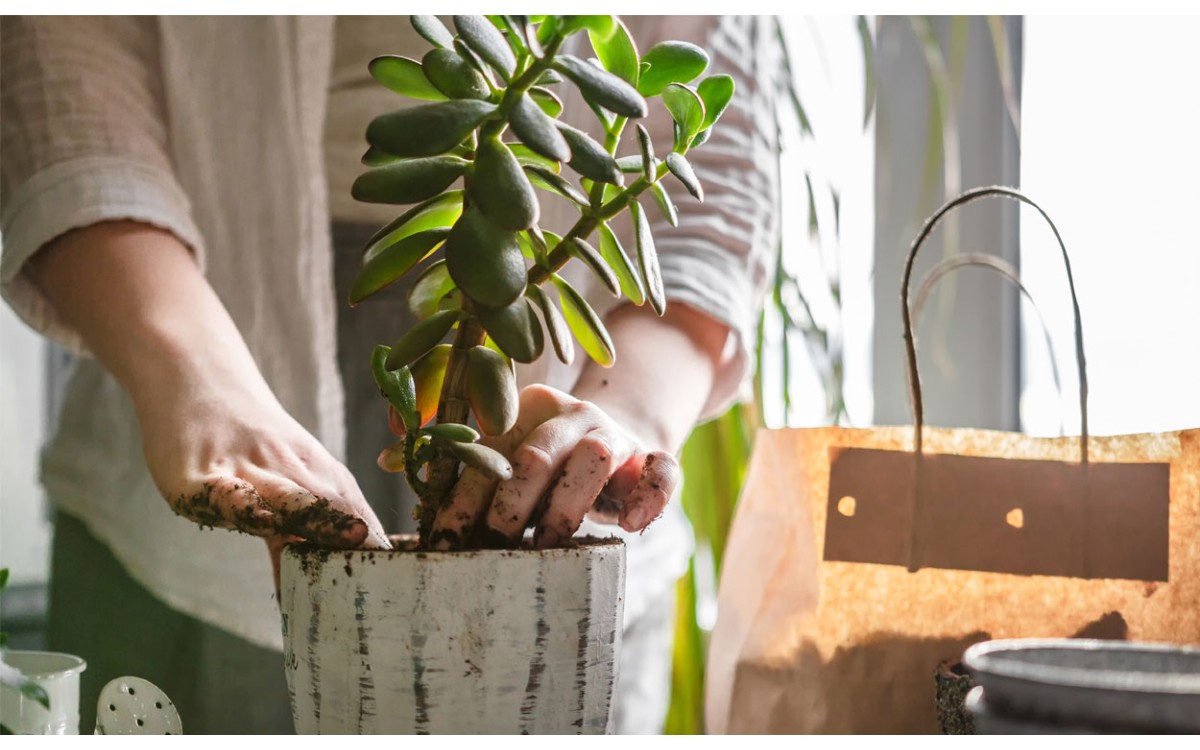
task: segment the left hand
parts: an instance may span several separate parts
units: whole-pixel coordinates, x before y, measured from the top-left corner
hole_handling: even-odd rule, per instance
[[[511,547],[518,544],[527,526],[535,525],[534,544],[540,548],[556,546],[572,537],[589,511],[597,522],[617,523],[628,532],[641,531],[659,517],[682,479],[679,464],[672,454],[649,449],[596,405],[543,385],[530,385],[521,391],[518,421],[510,432],[494,438],[484,438],[484,443],[504,454],[513,465],[513,478],[498,483],[476,470],[466,467],[452,491],[450,502],[437,514],[431,539],[434,549],[453,549],[463,546],[463,540],[478,534],[486,547]]]

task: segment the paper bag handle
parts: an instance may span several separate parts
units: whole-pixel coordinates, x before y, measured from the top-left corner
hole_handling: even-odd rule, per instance
[[[919,371],[916,358],[915,343],[909,299],[912,272],[917,253],[936,225],[950,211],[977,200],[992,197],[1001,197],[1028,204],[1037,210],[1053,231],[1062,253],[1074,315],[1076,360],[1079,380],[1080,404],[1080,460],[1082,465],[1088,465],[1087,397],[1088,392],[1081,317],[1069,257],[1059,231],[1047,214],[1039,205],[1017,190],[1002,186],[973,188],[946,203],[926,221],[911,247],[906,260],[902,281],[901,300],[911,405],[914,417],[914,453],[922,454],[924,417]]]

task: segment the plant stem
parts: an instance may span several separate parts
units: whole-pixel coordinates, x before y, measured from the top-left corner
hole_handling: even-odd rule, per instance
[[[467,395],[467,352],[474,347],[484,343],[486,333],[477,318],[472,317],[460,323],[450,354],[438,407],[437,422],[465,424],[469,413],[469,403]],[[435,459],[430,462],[426,479],[419,491],[419,535],[422,548],[427,546],[434,521],[458,475],[458,461],[449,453],[439,450]]]

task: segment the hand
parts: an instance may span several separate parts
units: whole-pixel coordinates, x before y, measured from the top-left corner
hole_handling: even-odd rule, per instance
[[[453,490],[449,503],[436,517],[431,538],[434,549],[454,549],[475,534],[489,547],[515,547],[528,526],[535,525],[534,544],[540,548],[553,547],[571,538],[589,511],[598,522],[618,523],[629,532],[643,530],[663,512],[681,478],[678,462],[668,452],[650,451],[597,406],[546,386],[530,385],[521,391],[519,418],[510,433],[483,441],[511,459],[514,477],[500,483],[473,469],[465,468]]]
[[[267,393],[253,397],[209,380],[201,385],[184,382],[137,400],[148,468],[164,498],[177,513],[201,525],[238,530],[266,538],[278,587],[279,555],[285,542],[303,538],[331,547],[385,549],[390,547],[379,521],[366,502],[351,473]]]

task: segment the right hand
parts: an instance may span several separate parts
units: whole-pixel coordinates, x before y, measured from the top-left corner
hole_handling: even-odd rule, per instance
[[[269,394],[240,394],[238,388],[223,388],[213,383],[193,384],[184,382],[171,389],[157,388],[150,397],[136,399],[147,465],[160,492],[177,513],[201,525],[238,530],[267,539],[278,586],[279,555],[286,540],[305,539],[336,548],[386,549],[391,548],[379,520],[366,502],[352,475]]]

